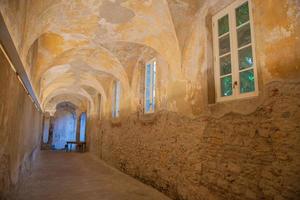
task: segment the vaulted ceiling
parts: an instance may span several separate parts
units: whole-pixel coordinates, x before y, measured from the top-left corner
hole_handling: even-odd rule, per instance
[[[173,77],[179,77],[181,72],[181,50],[184,45],[185,38],[188,34],[186,22],[190,18],[194,16],[202,1],[198,0],[71,0],[38,0],[28,0],[24,33],[20,55],[25,64],[26,70],[45,111],[52,111],[59,102],[68,101],[78,106],[83,106],[88,103],[93,109],[93,98],[94,94],[100,94],[103,101],[107,100],[108,86],[113,80],[120,80],[124,89],[129,89],[131,85],[132,73],[136,63],[144,51],[161,56],[167,63]],[[16,1],[1,0],[3,5],[11,6]]]

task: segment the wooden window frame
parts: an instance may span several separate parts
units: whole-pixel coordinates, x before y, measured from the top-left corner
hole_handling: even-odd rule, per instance
[[[213,16],[212,20],[213,30],[213,44],[214,74],[215,84],[216,98],[216,102],[220,102],[253,97],[258,96],[259,89],[258,86],[258,80],[257,71],[255,46],[253,20],[252,8],[252,4],[251,0],[237,0]],[[221,77],[220,72],[220,60],[219,58],[225,55],[219,56],[219,38],[224,37],[227,33],[220,36],[218,34],[218,20],[227,15],[228,15],[229,19],[229,26],[230,48],[231,62],[232,88],[232,96],[221,96],[221,85],[220,81]],[[240,91],[240,79],[239,72],[246,71],[250,69],[253,69],[254,75],[254,81],[255,91],[242,94]],[[252,48],[253,66],[240,71],[239,69],[238,50],[249,47],[250,45]],[[246,25],[250,23],[251,39],[251,43],[248,44],[239,48],[238,47],[237,29],[241,27]],[[249,15],[249,22],[244,23],[236,28],[236,14],[235,10],[248,1]],[[236,81],[237,85],[234,85]]]
[[[112,101],[112,117],[114,118],[118,118],[120,115],[120,109],[121,87],[120,80],[119,82],[118,80],[114,82],[113,89],[112,98],[113,96]]]
[[[145,80],[144,99],[144,114],[150,114],[155,112],[156,102],[156,86],[157,68],[157,63],[156,58],[153,58],[146,63],[145,68]],[[150,111],[147,111],[146,106],[147,108],[147,104],[146,102],[147,100],[146,96],[147,88],[147,66],[150,65],[151,67],[150,84]],[[155,78],[154,76],[155,74]]]

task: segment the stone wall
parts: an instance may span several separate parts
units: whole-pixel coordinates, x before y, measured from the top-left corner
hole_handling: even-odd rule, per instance
[[[260,97],[249,101],[260,102],[256,109],[248,114],[241,114],[231,112],[218,117],[211,107],[210,112],[193,119],[170,112],[162,111],[156,114],[149,119],[145,119],[138,114],[133,114],[116,125],[108,121],[103,122],[101,130],[94,141],[97,147],[97,154],[105,161],[126,173],[154,187],[167,194],[174,199],[187,199],[191,200],[206,199],[297,199],[300,195],[300,172],[300,83],[273,82],[265,86]]]
[[[125,67],[134,66],[134,73],[129,75],[130,88],[122,87],[121,110],[119,119],[112,119],[110,111],[112,95],[108,92],[101,121],[93,115],[89,115],[88,129],[90,150],[111,165],[157,188],[175,199],[296,199],[300,194],[300,178],[299,174],[300,164],[299,114],[300,82],[299,52],[296,47],[299,42],[299,0],[278,0],[268,1],[252,0],[252,7],[255,50],[258,86],[258,97],[222,102],[215,102],[214,71],[212,29],[212,17],[235,0],[227,0],[193,1],[169,1],[169,6],[181,52],[181,77],[172,76],[174,70],[158,50],[155,55],[145,51],[139,51],[139,59],[134,63],[126,62]],[[157,59],[156,113],[149,115],[143,115],[144,78],[142,70],[148,60],[153,57]]]
[[[30,171],[32,163],[38,152],[39,152],[42,128],[41,125],[42,119],[42,115],[36,108],[19,81],[15,73],[10,66],[2,51],[0,51],[0,199],[6,199],[11,191],[16,188],[17,183],[19,183],[26,174]]]

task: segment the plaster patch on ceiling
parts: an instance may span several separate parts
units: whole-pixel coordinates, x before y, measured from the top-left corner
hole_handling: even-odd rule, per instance
[[[180,0],[176,0],[172,1],[175,2],[173,3],[180,7],[184,9],[188,9],[189,8],[189,4],[187,2]]]
[[[55,67],[51,68],[45,72],[45,75],[44,73],[42,80],[44,85],[45,83],[46,85],[53,81],[57,76],[59,74],[63,74],[70,70],[71,69],[71,65],[69,64],[62,64],[64,65],[59,65]]]
[[[99,15],[100,17],[105,19],[105,21],[114,24],[118,24],[125,23],[131,20],[135,15],[135,13],[131,10],[127,8],[122,6],[121,3],[125,1],[123,0],[119,0],[111,1],[107,0],[103,2],[103,3],[100,7],[100,13]]]
[[[62,32],[61,35],[63,36],[64,40],[87,40],[88,38],[86,35],[82,34],[70,33],[66,33]]]
[[[85,92],[87,92],[92,96],[97,94],[97,90],[96,90],[90,86],[84,85],[80,86],[87,91]]]

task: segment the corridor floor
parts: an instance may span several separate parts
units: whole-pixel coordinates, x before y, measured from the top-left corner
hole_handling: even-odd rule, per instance
[[[35,164],[33,172],[21,187],[17,199],[20,200],[168,200],[169,198],[152,188],[120,172],[88,154],[57,152],[42,152]]]

